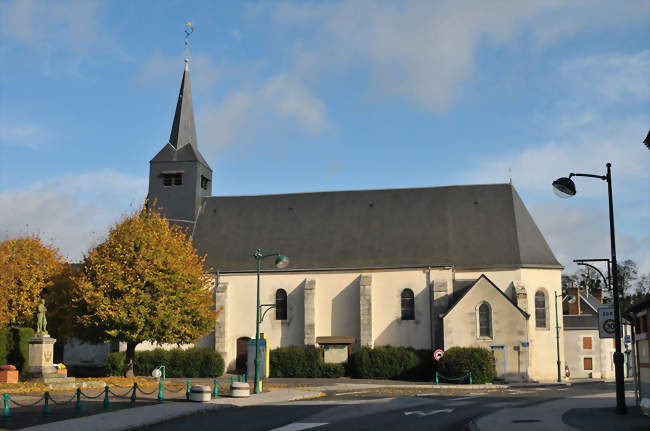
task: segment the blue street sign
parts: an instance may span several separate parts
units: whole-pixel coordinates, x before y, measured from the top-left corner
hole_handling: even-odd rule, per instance
[[[631,336],[629,335],[625,335],[624,342],[624,343],[628,344],[631,343]]]
[[[523,342],[521,343],[522,347],[529,347],[529,342]]]

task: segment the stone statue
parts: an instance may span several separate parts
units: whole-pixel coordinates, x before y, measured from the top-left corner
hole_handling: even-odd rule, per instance
[[[47,326],[46,312],[47,310],[44,299],[41,299],[40,303],[37,308],[37,329],[36,334],[47,334],[46,326]]]

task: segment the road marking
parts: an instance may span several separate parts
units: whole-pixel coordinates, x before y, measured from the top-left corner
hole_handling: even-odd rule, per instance
[[[477,398],[474,396],[464,396],[466,397],[461,397],[448,400],[450,401],[457,401],[470,399]]]
[[[340,396],[345,395],[356,394],[367,393],[371,391],[356,391],[354,392],[350,392],[336,393],[335,396]]]
[[[407,415],[412,415],[414,414],[419,416],[422,417],[444,412],[449,413],[450,413],[455,409],[451,408],[453,409],[444,409],[429,411],[414,411],[404,412],[404,415],[409,416]]]
[[[327,423],[304,423],[297,422],[281,427],[272,429],[271,431],[299,431],[317,427],[329,424]]]

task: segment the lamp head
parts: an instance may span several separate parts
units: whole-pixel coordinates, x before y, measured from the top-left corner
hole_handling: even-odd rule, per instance
[[[574,196],[576,193],[575,183],[569,178],[565,177],[561,177],[556,180],[552,183],[554,193],[559,197],[565,199]]]
[[[569,303],[574,303],[576,301],[576,297],[572,295],[566,295],[565,297]]]
[[[286,255],[279,254],[278,255],[275,262],[275,267],[278,268],[286,268],[289,264],[289,259]]]

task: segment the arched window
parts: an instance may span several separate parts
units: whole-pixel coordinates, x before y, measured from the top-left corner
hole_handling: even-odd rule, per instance
[[[283,289],[279,289],[276,291],[275,308],[276,320],[287,320],[287,292]]]
[[[479,337],[492,337],[492,323],[491,308],[488,303],[484,302],[478,307]]]
[[[544,292],[540,290],[538,290],[535,295],[535,310],[536,328],[547,328],[546,319],[546,296]]]
[[[401,296],[401,320],[414,320],[414,292],[410,289],[407,288],[402,291]]]

